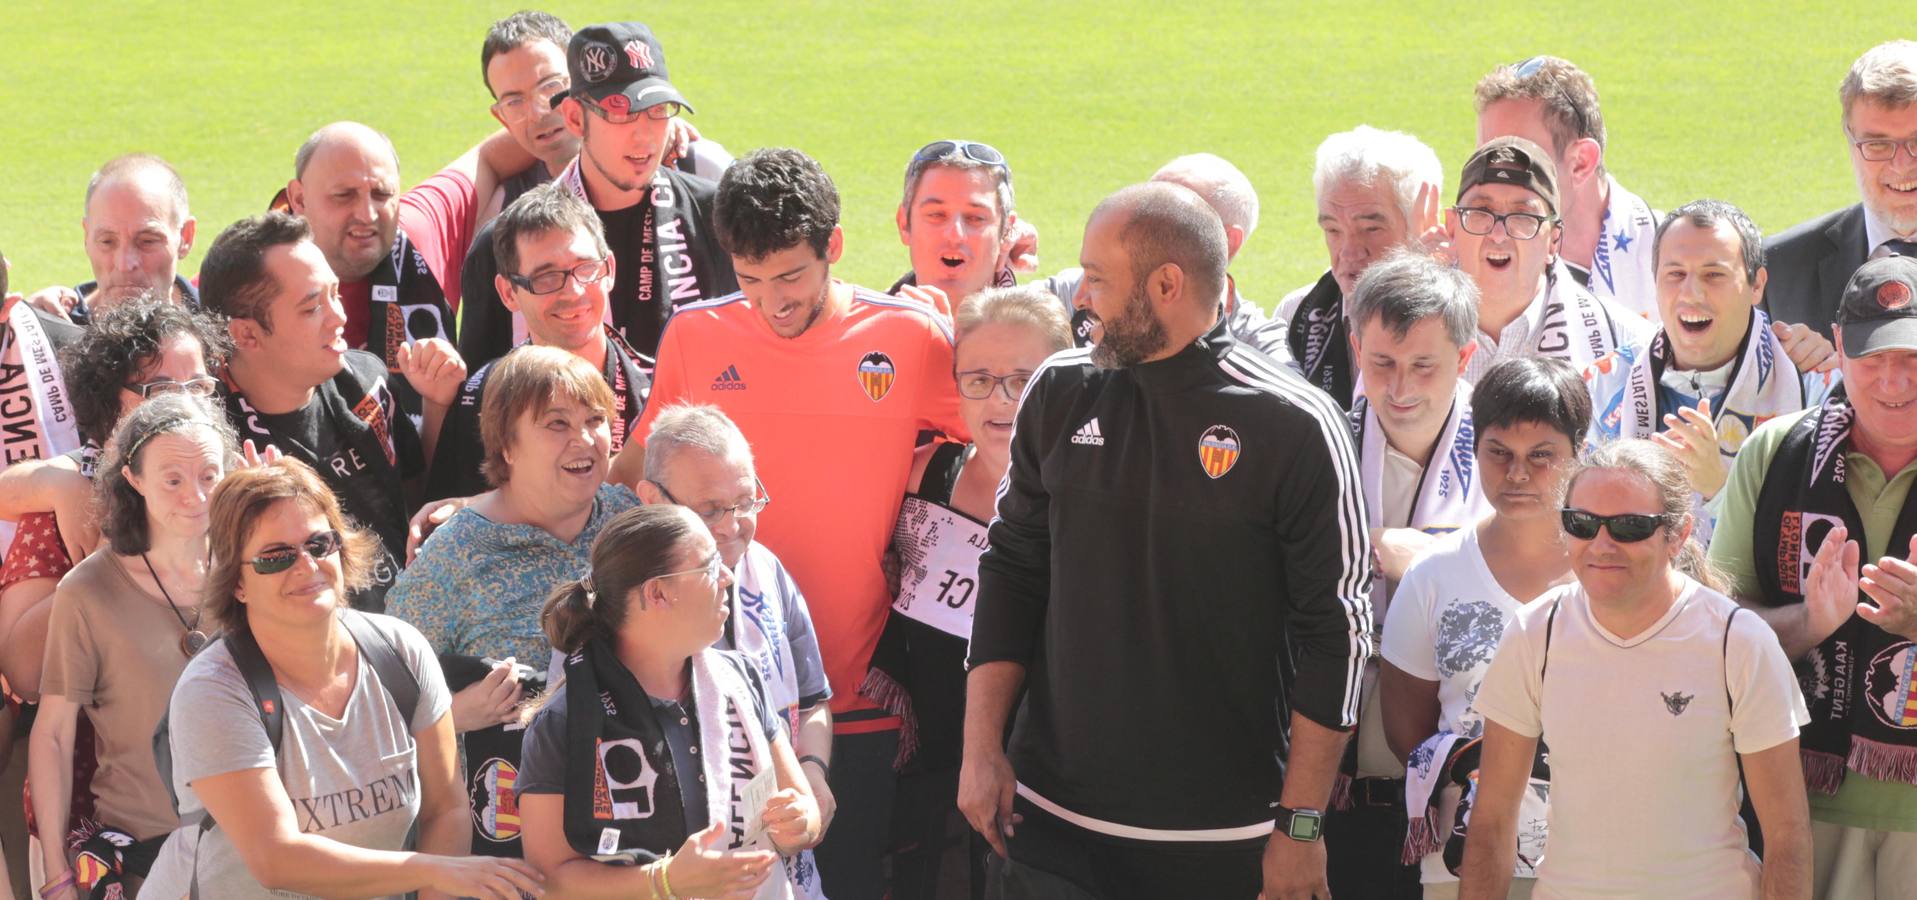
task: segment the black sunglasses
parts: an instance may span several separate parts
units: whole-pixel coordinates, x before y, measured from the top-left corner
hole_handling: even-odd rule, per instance
[[[342,536],[337,531],[330,530],[314,534],[298,546],[281,547],[267,551],[248,561],[257,575],[272,575],[288,570],[297,562],[303,552],[316,561],[339,552],[343,542]]]
[[[1619,543],[1636,543],[1649,538],[1660,527],[1669,523],[1665,515],[1624,514],[1608,516],[1602,516],[1585,511],[1566,507],[1560,510],[1563,530],[1574,539],[1588,541],[1596,538],[1601,527],[1609,529],[1612,539]]]

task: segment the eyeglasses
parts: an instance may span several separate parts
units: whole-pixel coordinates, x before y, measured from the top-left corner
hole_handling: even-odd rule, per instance
[[[1459,207],[1454,209],[1459,215],[1459,223],[1465,232],[1475,235],[1489,235],[1498,223],[1503,223],[1508,236],[1515,240],[1528,240],[1536,237],[1546,223],[1554,223],[1558,221],[1553,217],[1521,212],[1497,214],[1488,209]]]
[[[344,540],[338,531],[330,530],[314,534],[296,547],[281,547],[267,551],[248,561],[257,575],[272,575],[288,570],[298,561],[302,552],[316,561],[338,553]]]
[[[1007,182],[1011,177],[1009,165],[1002,153],[990,145],[978,142],[953,140],[939,140],[926,145],[916,152],[907,168],[908,180],[928,164],[948,159],[955,153],[980,164],[996,167],[1004,172]]]
[[[629,108],[623,111],[609,110],[599,102],[595,102],[583,96],[578,96],[580,105],[612,124],[628,124],[636,121],[643,117],[657,121],[669,119],[679,116],[683,111],[683,106],[676,102],[668,101],[636,110]],[[623,99],[623,95],[615,95]]]
[[[567,269],[548,270],[530,277],[514,274],[505,275],[508,281],[521,289],[535,295],[552,294],[564,288],[569,277],[582,286],[603,276],[608,268],[609,257],[605,259],[583,261]]]
[[[717,584],[732,572],[723,562],[722,558],[715,553],[706,565],[698,568],[663,574],[653,576],[654,579],[665,579],[690,574],[703,574],[710,583]]]
[[[218,380],[210,376],[194,376],[185,381],[176,381],[165,379],[126,385],[124,389],[138,394],[144,399],[168,394],[183,393],[198,397],[211,397],[216,391],[219,384]]]
[[[554,75],[538,83],[530,94],[516,94],[498,99],[490,109],[503,120],[514,121],[548,112],[551,108],[551,101],[554,96],[567,90],[569,81],[565,75]]]
[[[763,483],[755,476],[755,494],[751,499],[738,505],[714,508],[705,510],[693,509],[694,513],[709,527],[717,526],[729,517],[754,517],[770,504],[771,499]],[[670,503],[687,506],[672,495],[661,482],[652,482]]]
[[[1538,72],[1549,58],[1542,55],[1535,55],[1512,65],[1512,75],[1519,80],[1530,78]]]
[[[1861,157],[1868,161],[1888,161],[1893,159],[1900,145],[1912,158],[1917,158],[1917,135],[1903,140],[1887,139],[1852,140]]]
[[[995,388],[1001,389],[1008,400],[1018,401],[1032,376],[1030,372],[1021,371],[1002,376],[983,370],[973,370],[957,373],[957,381],[960,394],[967,399],[978,400],[989,399]]]
[[[1601,527],[1608,528],[1612,539],[1619,543],[1635,543],[1647,539],[1662,526],[1669,524],[1667,516],[1661,515],[1626,514],[1603,516],[1571,508],[1562,508],[1561,513],[1562,526],[1566,533],[1574,539],[1587,541],[1595,539]]]

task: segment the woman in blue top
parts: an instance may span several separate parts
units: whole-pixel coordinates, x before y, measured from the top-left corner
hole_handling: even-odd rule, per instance
[[[388,594],[388,613],[416,625],[439,655],[454,693],[452,713],[456,730],[465,735],[467,768],[475,813],[475,853],[519,856],[519,816],[514,790],[520,741],[515,721],[523,690],[516,661],[543,672],[550,650],[540,624],[540,606],[556,584],[577,579],[588,570],[590,545],[607,520],[639,502],[628,488],[604,482],[609,463],[613,395],[600,373],[575,355],[553,348],[527,345],[496,364],[481,401],[480,428],[485,455],[482,471],[494,489],[478,496],[434,532]]]

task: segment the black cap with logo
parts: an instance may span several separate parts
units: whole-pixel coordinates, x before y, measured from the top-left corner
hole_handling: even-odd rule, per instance
[[[1554,215],[1559,211],[1555,165],[1548,153],[1533,142],[1516,136],[1505,136],[1492,139],[1478,148],[1463,167],[1457,196],[1460,201],[1470,188],[1487,183],[1506,183],[1530,189],[1544,199]]]
[[[609,111],[621,115],[669,102],[693,109],[668,80],[666,62],[662,47],[647,25],[634,21],[588,26],[575,33],[568,46],[567,59],[571,82],[570,90],[553,96],[551,103],[555,109],[567,95],[593,101]]]
[[[1856,358],[1887,350],[1917,351],[1917,258],[1892,255],[1866,261],[1852,276],[1845,287],[1835,320],[1841,330],[1842,350],[1846,357]]]

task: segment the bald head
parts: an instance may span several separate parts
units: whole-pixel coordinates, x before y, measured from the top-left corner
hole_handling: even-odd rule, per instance
[[[391,141],[383,134],[360,123],[338,122],[320,128],[302,144],[295,157],[295,178],[287,185],[287,196],[293,211],[309,219],[314,238],[333,272],[344,283],[366,278],[395,245],[400,194],[398,160]]]
[[[1226,230],[1229,257],[1235,257],[1244,240],[1255,230],[1259,216],[1259,199],[1250,181],[1241,170],[1227,160],[1212,153],[1197,153],[1178,157],[1165,164],[1152,177],[1152,181],[1176,184],[1191,190],[1204,200],[1220,218]]]
[[[89,180],[82,223],[88,258],[95,279],[88,298],[97,313],[126,299],[148,292],[169,293],[174,289],[178,264],[191,250],[196,224],[188,211],[185,187],[176,171],[162,159],[148,154],[131,154],[110,160]]]
[[[1133,277],[1141,283],[1152,273],[1166,265],[1176,266],[1181,272],[1190,297],[1212,307],[1222,300],[1229,256],[1224,225],[1218,215],[1200,195],[1185,187],[1161,180],[1123,188],[1100,203],[1091,216],[1094,221],[1110,216],[1119,224],[1118,240],[1130,259]]]
[[[329,124],[314,132],[296,151],[295,164],[295,179],[302,178],[313,159],[324,151],[341,151],[357,155],[376,156],[383,154],[395,172],[399,169],[396,148],[385,134],[361,123],[342,121]]]

